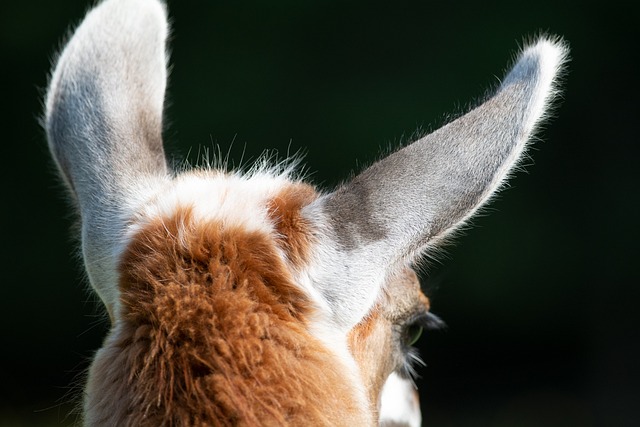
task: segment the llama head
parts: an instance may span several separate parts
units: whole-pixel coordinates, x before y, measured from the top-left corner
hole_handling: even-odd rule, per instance
[[[84,396],[85,423],[92,425],[233,425],[237,424],[302,425],[420,425],[420,410],[410,378],[414,342],[423,327],[437,327],[441,322],[432,314],[411,265],[465,222],[496,192],[521,155],[554,94],[556,77],[567,53],[561,42],[543,37],[523,50],[493,96],[456,120],[379,161],[333,192],[322,192],[294,178],[292,167],[259,165],[245,174],[206,168],[177,173],[168,168],[162,147],[162,114],[167,73],[165,47],[167,29],[165,5],[157,0],[106,0],[90,11],[62,52],[53,71],[46,100],[45,124],[50,149],[80,213],[83,258],[90,281],[111,317],[111,331],[92,363]]]

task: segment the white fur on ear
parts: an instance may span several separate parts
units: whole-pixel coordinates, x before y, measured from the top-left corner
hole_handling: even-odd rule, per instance
[[[519,55],[515,65],[502,82],[502,86],[525,79],[533,70],[537,70],[537,85],[539,89],[531,98],[529,112],[529,116],[524,125],[524,131],[529,134],[535,131],[535,127],[547,118],[551,102],[559,93],[557,82],[562,73],[563,67],[568,59],[568,49],[562,39],[551,37],[543,37],[533,43],[525,47]]]

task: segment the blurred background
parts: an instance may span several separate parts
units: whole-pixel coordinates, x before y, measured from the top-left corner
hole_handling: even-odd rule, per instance
[[[510,186],[438,262],[431,263],[423,279],[434,311],[449,324],[445,331],[430,333],[420,341],[427,367],[421,370],[420,387],[425,425],[441,427],[466,426],[640,426],[640,285],[637,262],[639,197],[637,120],[638,110],[638,14],[630,3],[540,0],[533,3],[405,0],[389,1],[168,1],[173,24],[171,73],[166,139],[169,153],[177,161],[217,149],[245,165],[269,147],[283,156],[302,150],[313,182],[328,189],[377,158],[382,149],[408,142],[416,130],[433,130],[495,86],[524,38],[544,32],[563,36],[571,46],[571,60],[555,116],[540,133],[525,173],[517,173]],[[2,297],[0,301],[0,427],[73,425],[77,418],[72,412],[87,363],[106,333],[107,324],[93,296],[88,292],[70,230],[72,219],[38,123],[50,62],[71,23],[78,24],[90,2],[81,0],[3,1],[0,5],[1,101],[3,202]]]

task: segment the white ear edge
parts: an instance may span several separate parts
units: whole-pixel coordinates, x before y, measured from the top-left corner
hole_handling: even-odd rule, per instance
[[[502,86],[507,85],[514,81],[525,79],[535,69],[538,75],[537,88],[537,95],[531,99],[530,114],[525,129],[527,133],[532,133],[540,122],[547,118],[551,101],[559,95],[558,82],[562,75],[563,66],[568,60],[568,47],[562,39],[550,37],[542,37],[525,47],[518,56],[515,64],[503,81]]]

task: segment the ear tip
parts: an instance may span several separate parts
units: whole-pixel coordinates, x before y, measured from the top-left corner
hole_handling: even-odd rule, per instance
[[[163,14],[166,10],[166,0],[103,0],[98,6],[102,5],[102,4],[106,5],[110,4],[116,7],[121,8],[125,7],[140,8],[149,8],[150,10],[154,9],[158,11],[162,10]]]
[[[97,5],[90,13],[87,17],[93,15],[98,19],[107,19],[112,16],[117,22],[126,18],[130,18],[146,16],[154,18],[160,27],[166,26],[167,16],[167,6],[165,0],[104,0]],[[97,18],[99,15],[101,18]]]
[[[530,56],[537,57],[540,62],[542,67],[555,69],[556,70],[560,69],[569,59],[569,47],[567,42],[562,37],[554,35],[544,35],[539,37],[533,42],[528,44],[523,50],[520,57],[525,57]]]
[[[524,43],[524,47],[518,55],[514,65],[505,78],[502,85],[504,87],[516,82],[527,81],[533,83],[534,86],[546,93],[555,93],[557,88],[557,82],[564,72],[564,66],[569,58],[569,50],[567,42],[562,37],[551,35],[542,35]]]

